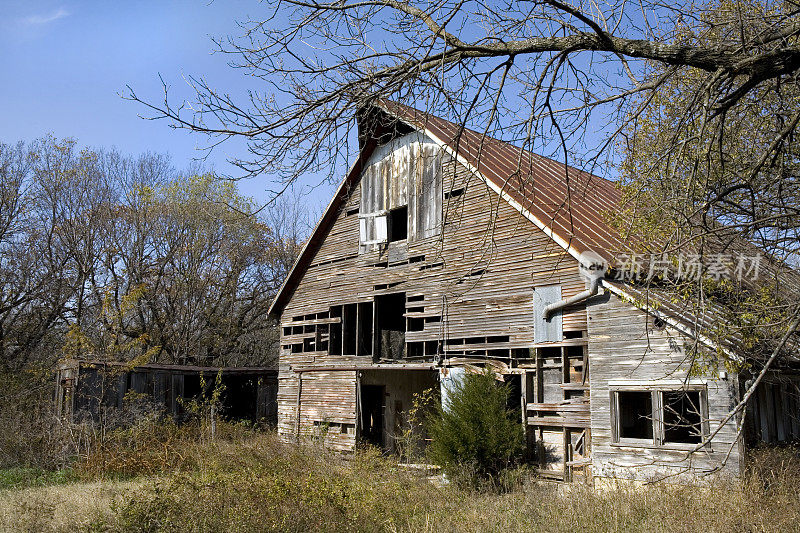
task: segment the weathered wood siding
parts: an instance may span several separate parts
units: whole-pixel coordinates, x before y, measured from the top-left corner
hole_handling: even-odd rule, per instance
[[[669,474],[676,475],[706,473],[718,470],[724,474],[739,475],[741,442],[737,435],[737,422],[733,420],[726,424],[708,445],[687,459],[687,450],[694,445],[684,444],[672,444],[659,446],[629,446],[613,442],[611,392],[614,387],[625,385],[646,388],[669,388],[678,389],[687,378],[690,365],[688,342],[681,334],[669,328],[656,329],[646,313],[613,295],[607,294],[607,301],[589,306],[589,336],[590,396],[593,471],[595,476],[646,479]],[[707,387],[708,420],[706,425],[712,432],[736,404],[737,392],[736,378],[720,379],[718,375],[692,377],[690,383]]]
[[[365,165],[362,177],[360,216],[382,212],[404,206],[408,206],[408,241],[413,242],[437,234],[441,224],[443,193],[440,154],[438,147],[421,133],[415,132],[401,137],[377,148]],[[362,235],[368,242],[375,239],[374,217],[361,222],[365,227]],[[376,249],[376,245],[362,246],[361,251]]]
[[[352,448],[355,443],[356,415],[356,375],[354,371],[333,371],[321,372],[310,371],[292,375],[290,378],[282,377],[279,381],[278,403],[279,409],[279,433],[286,435],[297,435],[298,423],[300,436],[324,439],[326,445],[334,449],[347,450]],[[298,399],[298,383],[301,378],[302,382]]]
[[[294,407],[297,395],[298,377],[294,369],[308,365],[321,367],[333,364],[370,364],[371,357],[328,355],[327,350],[292,352],[291,345],[300,341],[292,335],[292,322],[301,322],[311,315],[327,312],[332,305],[372,301],[376,295],[403,292],[415,301],[406,303],[409,314],[424,319],[423,329],[406,333],[406,343],[441,341],[445,351],[509,353],[513,350],[530,348],[533,343],[533,291],[536,286],[561,284],[563,297],[568,297],[584,289],[586,285],[578,273],[577,262],[534,225],[462,166],[442,155],[442,228],[430,237],[413,241],[390,242],[387,248],[359,253],[359,209],[362,196],[360,183],[352,188],[348,199],[282,313],[282,326],[279,407],[279,430],[282,435],[293,435],[296,427]],[[564,330],[586,330],[586,312],[578,306],[563,316]],[[340,401],[338,396],[329,398],[330,404]]]

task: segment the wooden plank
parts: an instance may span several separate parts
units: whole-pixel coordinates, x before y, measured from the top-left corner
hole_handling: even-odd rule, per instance
[[[552,428],[561,430],[566,427],[575,428],[589,428],[591,424],[591,420],[589,416],[557,416],[535,417],[528,417],[528,426]]]
[[[281,327],[305,326],[308,325],[333,324],[337,324],[342,322],[340,317],[331,317],[327,318],[323,318],[310,320],[290,321],[281,323]]]

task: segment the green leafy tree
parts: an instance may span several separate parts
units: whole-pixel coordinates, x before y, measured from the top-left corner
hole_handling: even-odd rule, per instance
[[[710,276],[658,279],[658,290],[675,294],[677,300],[694,303],[700,317],[709,304],[727,314],[727,320],[717,322],[715,331],[701,332],[719,340],[741,339],[741,347],[752,360],[767,360],[800,314],[800,277],[786,266],[797,265],[800,258],[800,152],[796,138],[800,114],[800,88],[795,74],[753,73],[748,76],[708,71],[691,65],[667,65],[649,61],[646,69],[661,82],[654,90],[631,101],[627,113],[628,121],[620,143],[623,208],[613,215],[615,224],[639,246],[636,251],[670,257],[675,264],[693,254],[701,265],[708,266],[723,254],[732,258],[724,266],[729,272],[721,279]],[[777,29],[772,22],[796,8],[769,3],[722,0],[709,3],[694,21],[676,24],[673,40],[676,44],[691,47],[710,42],[737,44],[752,55],[764,53],[775,43],[766,38]],[[733,275],[739,261],[762,255],[758,275],[739,277]],[[784,45],[796,48],[799,38],[786,35]]]
[[[523,432],[518,413],[507,408],[510,390],[507,385],[498,384],[492,372],[488,370],[480,374],[467,374],[463,380],[454,384],[446,401],[440,404],[429,422],[429,432],[432,440],[427,452],[433,462],[443,467],[445,472],[457,477],[465,474],[478,479],[495,479],[504,470],[518,463],[522,456],[523,448]]]

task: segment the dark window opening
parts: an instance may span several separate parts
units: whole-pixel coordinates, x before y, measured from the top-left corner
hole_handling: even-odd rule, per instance
[[[444,197],[445,199],[456,198],[460,196],[465,192],[465,188],[457,188],[450,191],[445,192]]]
[[[342,355],[356,355],[356,326],[357,304],[348,304],[343,306],[342,327]]]
[[[702,419],[700,405],[700,391],[673,391],[664,392],[662,398],[664,410],[664,443],[686,443],[694,444],[702,442]]]
[[[617,395],[617,403],[619,423],[619,438],[644,439],[653,439],[653,424],[652,397],[650,392],[646,391],[620,391],[616,393]]]
[[[331,324],[330,332],[329,351],[332,355],[372,355],[373,323],[373,302],[363,302],[356,304],[348,304],[331,308],[331,316],[335,318],[341,308],[341,324]]]
[[[393,242],[407,239],[408,229],[408,210],[407,205],[399,208],[394,209],[389,212],[389,241]]]
[[[342,306],[334,306],[330,308],[330,318],[340,318],[339,323],[331,323],[329,330],[329,355],[342,355]]]
[[[441,352],[440,345],[439,341],[436,340],[432,341],[425,341],[425,355],[437,355]]]
[[[512,356],[516,359],[527,359],[533,357],[532,350],[527,348],[516,348],[512,350]]]
[[[561,362],[561,347],[546,347],[540,349],[539,357],[544,360],[551,359],[555,362]]]
[[[408,358],[418,358],[424,356],[424,342],[411,342],[407,344],[407,354]]]
[[[583,336],[583,331],[564,331],[563,334],[564,339],[571,339],[582,338]]]
[[[566,349],[566,354],[568,358],[575,359],[582,359],[584,354],[584,346],[567,346]]]
[[[328,324],[321,324],[317,325],[315,341],[316,345],[316,349],[319,351],[327,351],[328,349],[330,334],[330,328]]]
[[[372,302],[358,303],[357,332],[357,348],[356,355],[372,355],[373,327],[373,306]]]
[[[407,325],[407,331],[423,331],[425,322],[423,318],[408,318]]]
[[[375,302],[377,307],[376,312],[377,351],[376,356],[383,359],[400,359],[405,357],[405,342],[406,320],[405,316],[406,304],[405,292],[386,295],[377,296]]]
[[[316,348],[315,339],[311,338],[307,338],[303,339],[303,352],[312,352],[316,350]]]

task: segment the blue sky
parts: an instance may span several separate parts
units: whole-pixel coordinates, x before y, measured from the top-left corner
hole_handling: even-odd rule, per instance
[[[226,57],[213,53],[212,36],[239,35],[236,21],[259,14],[261,8],[256,0],[218,0],[213,2],[182,0],[103,1],[97,0],[0,0],[0,55],[3,59],[0,74],[0,142],[28,141],[50,133],[58,137],[74,137],[83,145],[95,147],[115,147],[124,153],[133,154],[149,151],[171,154],[175,168],[186,168],[192,159],[204,155],[195,149],[208,145],[204,136],[170,128],[165,121],[144,121],[137,116],[147,111],[139,104],[124,100],[119,95],[128,83],[140,97],[157,100],[161,97],[160,73],[176,98],[191,96],[182,77],[192,75],[205,77],[211,85],[235,95],[244,94],[255,81],[226,66]],[[225,161],[227,155],[242,154],[243,143],[227,143],[210,154],[206,164],[223,173],[235,172]],[[244,193],[261,198],[266,197],[267,184],[252,180],[239,185]],[[329,195],[328,185],[314,192],[320,202]]]

